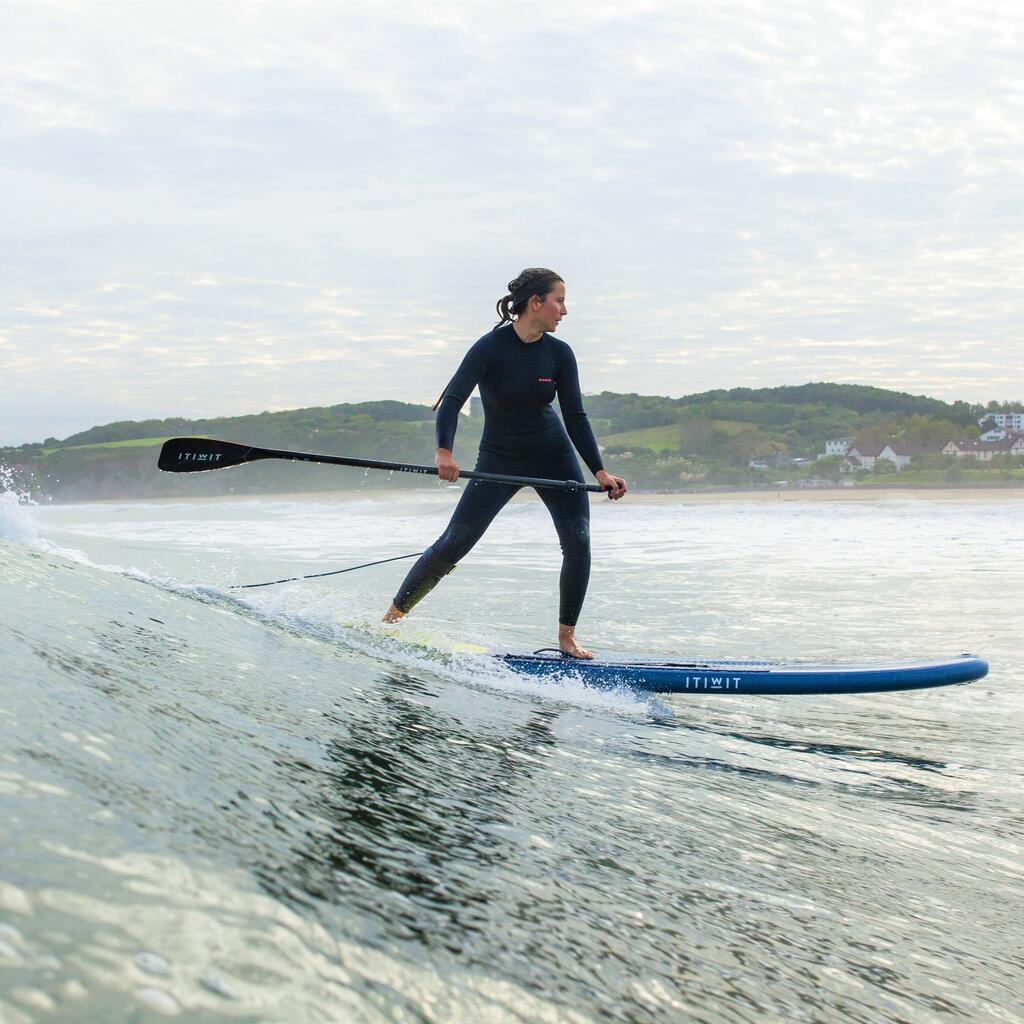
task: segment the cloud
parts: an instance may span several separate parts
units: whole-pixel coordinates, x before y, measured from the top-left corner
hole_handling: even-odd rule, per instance
[[[3,414],[0,443],[52,434],[55,424],[181,413],[228,413],[375,398],[432,401],[464,349],[493,323],[493,302],[522,265],[551,264],[569,279],[570,314],[562,333],[578,351],[584,388],[680,394],[707,388],[839,379],[981,400],[997,393],[1018,352],[1024,257],[1019,169],[1024,154],[1024,14],[1005,4],[931,3],[668,3],[539,5],[307,2],[284,9],[268,2],[168,5],[16,2],[6,5],[0,110],[0,361],[6,387],[26,399]]]

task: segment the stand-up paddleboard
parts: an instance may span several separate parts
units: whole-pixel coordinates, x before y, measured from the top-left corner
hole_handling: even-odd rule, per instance
[[[826,665],[739,661],[683,661],[625,656],[583,660],[564,657],[559,652],[543,649],[532,654],[495,654],[505,666],[517,672],[553,678],[574,678],[594,687],[629,687],[637,690],[664,693],[719,694],[838,694],[898,691],[966,683],[984,677],[988,671],[988,663],[981,658],[967,654],[942,662],[873,663]]]

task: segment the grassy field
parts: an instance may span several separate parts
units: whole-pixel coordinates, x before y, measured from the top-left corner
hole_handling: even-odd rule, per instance
[[[56,446],[43,449],[43,455],[49,455],[58,451],[69,451],[91,449],[106,449],[136,447],[151,447],[162,445],[170,437],[158,437],[156,438],[144,438],[113,442],[107,442],[73,446]]]
[[[599,441],[606,446],[627,447],[642,447],[657,451],[664,449],[678,451],[680,446],[680,427],[677,423],[668,425],[646,428],[614,434],[599,436]]]
[[[657,452],[663,450],[679,452],[687,426],[686,422],[640,429],[612,434],[598,434],[598,438],[602,445],[630,448],[635,447],[647,448]],[[708,422],[714,432],[720,435],[734,436],[738,434],[756,429],[752,424],[737,421],[721,420],[713,420]]]

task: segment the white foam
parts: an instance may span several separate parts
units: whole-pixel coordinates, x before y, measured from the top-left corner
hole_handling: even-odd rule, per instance
[[[80,550],[61,546],[52,542],[40,534],[34,510],[40,506],[30,496],[9,490],[0,491],[0,541],[6,541],[27,547],[95,569],[120,575],[142,582],[179,590],[184,590],[172,581],[162,580],[140,570],[118,565],[97,563]]]
[[[517,674],[487,655],[451,655],[449,638],[440,635],[436,648],[403,640],[401,626],[383,632],[376,622],[364,620],[365,610],[361,607],[344,607],[337,591],[327,593],[302,585],[243,596],[217,586],[189,584],[122,565],[97,563],[80,551],[61,547],[41,536],[33,511],[35,503],[10,491],[0,493],[0,538],[106,572],[113,573],[191,598],[225,606],[272,626],[276,626],[419,673],[426,672],[460,684],[498,690],[524,698],[631,715],[671,717],[671,711],[661,701],[628,689],[597,689],[572,676],[554,680]]]
[[[10,490],[0,491],[0,539],[74,561],[84,565],[95,565],[84,553],[76,549],[65,548],[55,544],[40,535],[37,522],[33,511],[38,504],[25,495],[20,495]]]
[[[450,653],[443,648],[453,646],[447,637],[439,636],[435,647],[402,640],[402,624],[382,628],[378,622],[365,620],[357,613],[342,622],[344,611],[338,608],[337,594],[313,597],[300,586],[286,588],[258,599],[252,596],[242,597],[210,587],[188,587],[190,595],[201,599],[230,605],[265,622],[304,634],[419,673],[426,672],[463,685],[480,686],[527,698],[636,716],[663,718],[674,717],[670,708],[659,699],[625,687],[599,688],[588,685],[579,677],[540,678],[515,672],[487,654]]]
[[[28,546],[33,546],[39,541],[37,527],[30,511],[31,507],[27,499],[10,490],[0,491],[0,539]]]

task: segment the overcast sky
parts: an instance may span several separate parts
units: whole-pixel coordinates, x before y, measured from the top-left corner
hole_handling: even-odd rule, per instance
[[[294,0],[287,3],[0,0],[0,443],[19,443],[124,418],[228,414],[385,398],[432,403],[470,343],[489,329],[506,282],[526,265],[552,266],[567,280],[569,313],[559,332],[577,351],[584,390],[679,395],[715,388],[839,380],[969,401],[1024,396],[1024,7],[1016,3],[735,0],[728,2],[388,3]]]

